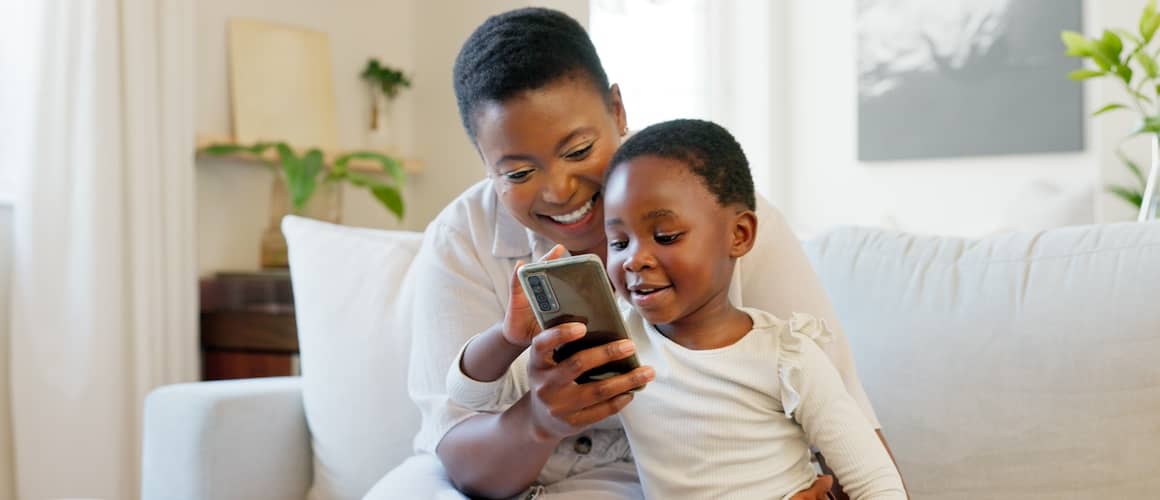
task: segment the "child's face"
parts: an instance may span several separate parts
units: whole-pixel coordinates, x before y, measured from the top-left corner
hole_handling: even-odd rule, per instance
[[[667,325],[686,322],[696,323],[703,316],[720,310],[728,301],[727,294],[735,258],[744,254],[752,244],[746,240],[738,244],[737,223],[743,212],[750,222],[756,223],[751,212],[721,205],[701,180],[681,161],[643,155],[617,167],[605,185],[605,228],[608,241],[607,268],[618,294],[631,301],[644,318],[654,325]],[[749,233],[741,235],[751,241],[753,226],[747,226]]]

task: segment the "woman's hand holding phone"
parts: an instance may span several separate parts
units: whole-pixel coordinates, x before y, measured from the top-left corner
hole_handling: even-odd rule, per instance
[[[534,314],[531,305],[518,278],[518,273],[524,262],[518,261],[512,273],[508,306],[505,316],[503,327],[503,338],[512,345],[525,348],[531,345],[533,337],[541,331]],[[565,255],[566,251],[562,245],[557,245],[539,260],[548,261],[557,259]]]
[[[567,323],[545,330],[533,338],[532,351],[528,367],[531,386],[530,402],[536,439],[558,441],[582,431],[593,424],[622,410],[632,399],[631,391],[649,383],[656,375],[651,367],[642,366],[628,373],[597,381],[581,384],[574,382],[582,373],[610,362],[631,356],[636,351],[631,341],[623,340],[583,350],[559,362],[554,361],[554,351],[565,343],[577,340],[586,334],[586,327],[580,323]]]

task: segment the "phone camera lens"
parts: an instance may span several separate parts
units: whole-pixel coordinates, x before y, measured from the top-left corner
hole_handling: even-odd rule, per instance
[[[530,276],[528,279],[529,284],[531,284],[533,288],[534,289],[538,289],[540,287],[541,283],[541,278],[537,276]]]

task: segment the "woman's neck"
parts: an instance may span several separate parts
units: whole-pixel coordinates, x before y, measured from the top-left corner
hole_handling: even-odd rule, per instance
[[[607,252],[607,244],[603,242],[594,248],[578,250],[568,249],[569,253],[573,255],[593,254],[599,257],[602,262],[606,262]]]
[[[655,325],[658,330],[669,339],[688,349],[697,350],[706,350],[726,347],[737,342],[751,330],[753,325],[752,318],[745,312],[735,307],[729,302],[726,289],[704,305],[684,317],[665,325]]]

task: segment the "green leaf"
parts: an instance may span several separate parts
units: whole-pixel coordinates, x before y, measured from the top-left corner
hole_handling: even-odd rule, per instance
[[[274,143],[266,142],[260,142],[253,145],[248,148],[249,152],[256,156],[261,156],[266,150],[275,145]]]
[[[380,201],[383,205],[400,219],[404,216],[404,204],[400,191],[394,187],[383,185],[378,185],[371,188],[372,195]]]
[[[1073,31],[1062,31],[1061,38],[1067,49],[1066,55],[1074,57],[1087,57],[1092,55],[1095,50],[1093,43],[1081,34]]]
[[[1114,33],[1110,31],[1104,31],[1103,36],[1096,42],[1097,50],[1111,61],[1115,62],[1117,66],[1120,65],[1120,56],[1122,52],[1123,46],[1121,39]]]
[[[314,177],[308,174],[308,168],[304,158],[300,157],[285,143],[276,143],[276,147],[280,157],[282,170],[291,199],[291,205],[296,213],[301,213],[314,190],[316,183]]]
[[[312,178],[317,178],[319,173],[323,170],[323,153],[318,149],[312,149],[302,158],[302,162],[304,169],[304,173]]]
[[[1103,52],[1096,50],[1090,54],[1091,59],[1101,70],[1106,72],[1111,71],[1114,67],[1118,66],[1118,61],[1114,61],[1110,59]]]
[[[1085,68],[1072,71],[1068,74],[1068,78],[1072,80],[1080,81],[1105,75],[1107,72],[1088,69]]]
[[[391,176],[396,185],[402,186],[406,179],[406,175],[404,170],[400,161],[387,155],[380,153],[367,151],[344,154],[335,161],[336,167],[341,163],[341,168],[345,171],[350,160],[358,159],[375,161],[379,163],[384,172]]]
[[[1138,209],[1143,203],[1143,193],[1136,190],[1115,185],[1108,185],[1104,188],[1112,194],[1123,200]]]
[[[1141,168],[1121,150],[1117,149],[1116,154],[1118,157],[1125,165],[1137,180],[1141,190],[1142,191],[1146,185],[1146,179]]]
[[[1160,24],[1160,15],[1157,14],[1155,0],[1149,0],[1144,9],[1139,21],[1139,26],[1140,34],[1145,43],[1148,43],[1152,38]]]
[[[347,180],[357,186],[367,188],[375,198],[397,217],[401,219],[404,214],[404,203],[400,192],[396,187],[387,185],[379,182],[369,176],[359,174],[350,171],[347,175]]]
[[[353,172],[347,172],[344,177],[352,184],[356,186],[368,188],[379,183],[372,178],[371,177]]]
[[[236,144],[212,144],[201,149],[201,152],[208,155],[221,156],[236,154],[240,154],[251,153],[250,148],[248,147]]]
[[[1122,109],[1126,109],[1126,106],[1118,103],[1114,103],[1106,105],[1095,112],[1094,112],[1092,116],[1098,116],[1107,112],[1114,110]]]
[[[1132,70],[1127,66],[1117,66],[1115,70],[1116,75],[1122,80],[1125,84],[1130,86],[1131,79],[1133,75]]]
[[[1156,60],[1144,52],[1140,52],[1135,55],[1135,58],[1139,60],[1146,73],[1149,78],[1156,78],[1160,72],[1160,65],[1158,65]]]

